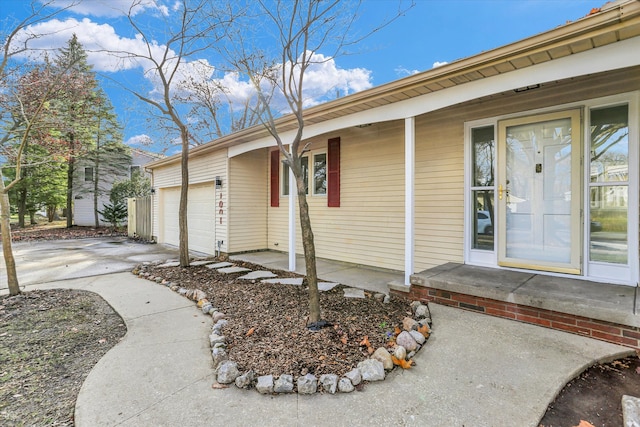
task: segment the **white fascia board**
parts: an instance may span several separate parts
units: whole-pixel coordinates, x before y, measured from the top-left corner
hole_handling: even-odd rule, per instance
[[[640,65],[640,56],[632,52],[640,52],[640,36],[629,39],[506,73],[484,78],[431,93],[337,118],[313,125],[305,126],[302,139],[307,139],[330,132],[359,125],[397,120],[413,117],[460,103],[506,91],[537,84]],[[254,150],[277,145],[271,136],[229,148],[229,158]],[[296,131],[292,130],[282,134],[283,141],[291,140]]]

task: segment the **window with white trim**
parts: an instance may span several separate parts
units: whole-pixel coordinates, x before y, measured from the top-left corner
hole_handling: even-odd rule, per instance
[[[313,191],[314,195],[327,195],[327,153],[319,153],[313,155],[313,184],[314,182]]]
[[[471,218],[471,249],[490,251],[494,251],[494,237],[495,215],[494,203],[495,185],[495,134],[494,125],[471,128],[471,160],[472,164],[471,175],[470,196],[472,213]]]
[[[628,104],[590,109],[590,133],[589,137],[590,151],[589,208],[590,217],[589,234],[589,261],[619,264],[628,264],[628,231],[629,185],[629,108]]]
[[[310,188],[309,183],[312,182],[311,190],[313,195],[327,195],[327,155],[324,153],[312,153],[308,156],[301,157],[301,166],[307,195],[311,194],[309,193]],[[282,195],[285,196],[289,195],[289,165],[282,163]],[[309,166],[309,158],[313,157],[313,164],[311,169]]]

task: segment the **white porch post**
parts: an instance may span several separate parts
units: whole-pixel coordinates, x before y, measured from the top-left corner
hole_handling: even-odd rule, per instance
[[[415,195],[414,191],[415,183],[415,117],[405,118],[405,271],[404,286],[410,286],[410,277],[414,271],[414,240],[415,206]]]
[[[288,216],[288,232],[289,240],[288,244],[289,252],[289,271],[294,272],[296,269],[296,233],[295,224],[296,192],[297,190],[296,183],[292,168],[289,168],[289,196],[288,201],[289,205]]]

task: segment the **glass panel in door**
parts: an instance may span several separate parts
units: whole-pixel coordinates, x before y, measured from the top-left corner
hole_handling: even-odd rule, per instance
[[[499,147],[500,179],[498,204],[500,224],[499,264],[507,266],[579,274],[580,270],[580,116],[578,111],[550,114],[500,122]]]

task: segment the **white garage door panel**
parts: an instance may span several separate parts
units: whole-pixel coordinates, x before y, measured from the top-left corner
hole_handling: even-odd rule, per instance
[[[212,254],[215,252],[215,191],[213,185],[203,185],[189,187],[188,198],[187,218],[189,233],[189,250],[196,251]],[[179,246],[178,214],[180,193],[180,189],[163,189],[163,207],[164,223],[163,227],[165,243]]]

